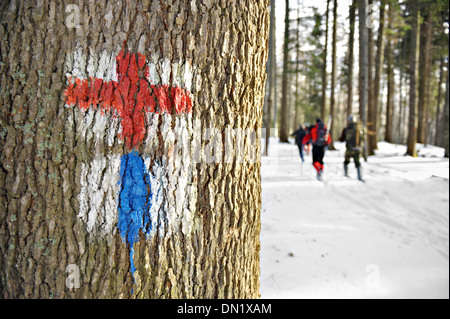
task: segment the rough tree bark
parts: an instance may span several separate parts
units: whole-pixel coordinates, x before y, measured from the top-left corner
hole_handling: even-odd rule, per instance
[[[0,7],[0,297],[5,298],[251,298],[259,297],[260,165],[258,160],[259,144],[249,138],[239,139],[237,131],[245,129],[257,131],[261,127],[269,21],[268,1],[233,0],[201,1],[174,0],[160,1],[80,1],[79,5],[47,0],[30,1],[2,1]]]

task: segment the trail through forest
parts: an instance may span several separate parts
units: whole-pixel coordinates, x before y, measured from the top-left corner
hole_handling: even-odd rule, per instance
[[[262,159],[261,298],[449,298],[449,159],[443,157],[443,149],[431,146],[424,148],[420,143],[417,147],[420,156],[416,158],[405,156],[406,146],[379,142],[377,154],[362,164],[365,183],[357,181],[353,162],[349,167],[350,178],[344,177],[343,170],[344,143],[334,143],[338,151],[327,151],[325,157],[324,182],[317,182],[310,155],[305,157],[306,161],[302,165],[296,144],[279,144],[275,138],[270,140],[269,156]]]

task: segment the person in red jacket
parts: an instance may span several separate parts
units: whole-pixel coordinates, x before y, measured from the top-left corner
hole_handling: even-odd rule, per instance
[[[325,154],[325,147],[331,143],[331,139],[330,134],[328,134],[327,128],[325,124],[319,119],[316,120],[316,125],[312,127],[309,131],[309,133],[304,136],[302,144],[305,144],[312,140],[312,144],[313,146],[312,151],[313,165],[317,171],[317,179],[322,181],[322,175],[324,167],[323,163],[323,159]]]

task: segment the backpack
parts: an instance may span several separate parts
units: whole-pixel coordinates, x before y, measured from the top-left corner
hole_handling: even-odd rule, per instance
[[[325,126],[323,122],[318,122],[317,127],[317,132],[316,130],[317,135],[316,139],[313,143],[314,146],[325,146],[326,144],[326,136],[327,130],[326,132]]]
[[[305,135],[306,135],[306,132],[303,128],[302,130],[298,130],[295,138],[295,142],[296,144],[301,146],[302,145],[302,141]]]
[[[359,149],[360,145],[361,138],[361,130],[359,124],[360,123],[350,123],[346,129],[345,133],[345,137],[346,143],[347,148],[354,149]]]

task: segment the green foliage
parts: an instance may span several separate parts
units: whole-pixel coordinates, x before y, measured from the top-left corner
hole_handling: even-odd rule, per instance
[[[302,53],[303,53],[301,63],[302,66],[301,73],[304,77],[305,84],[301,86],[302,92],[301,96],[305,96],[300,105],[304,115],[305,121],[312,122],[320,115],[322,78],[323,60],[324,49],[322,43],[325,32],[324,19],[324,15],[320,14],[317,7],[311,8],[313,13],[312,16],[301,19],[304,23],[304,28],[311,30],[305,38]]]
[[[316,7],[304,8],[299,27],[297,19],[291,21],[291,27],[288,41],[291,59],[289,63],[289,76],[293,77],[300,73],[299,95],[295,97],[296,104],[300,107],[304,121],[311,122],[320,116],[322,83],[322,74],[324,58],[325,14]],[[385,0],[388,7],[386,7],[385,41],[390,41],[393,46],[392,54],[395,73],[402,72],[403,84],[408,83],[409,69],[409,59],[411,55],[411,35],[412,23],[411,0]],[[443,60],[445,65],[448,65],[448,53],[449,37],[448,32],[449,10],[449,0],[417,0],[419,5],[422,23],[426,14],[431,14],[433,29],[432,52],[432,61],[430,93],[430,115],[433,116],[436,109],[437,86],[440,61]],[[349,75],[349,59],[346,55],[338,65],[340,69],[338,81],[340,87],[344,89],[348,87]],[[358,37],[356,32],[354,41],[355,48],[354,65],[354,81],[357,80],[358,61],[357,56]],[[343,28],[339,27],[339,30],[346,30],[345,34],[339,35],[347,39],[349,30],[347,20]],[[300,45],[301,52],[300,61],[296,54],[297,45]],[[293,87],[289,87],[289,95],[294,96]],[[380,0],[373,2],[378,6]],[[403,91],[408,88],[403,85]],[[402,93],[404,99],[407,94]],[[397,95],[394,100],[399,100]],[[356,31],[358,23],[356,20]],[[375,29],[374,38],[377,32]],[[398,82],[398,77],[394,80]],[[395,94],[400,94],[397,90]]]

